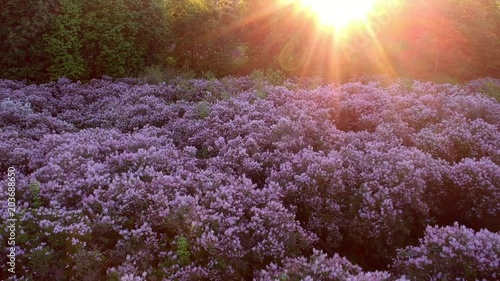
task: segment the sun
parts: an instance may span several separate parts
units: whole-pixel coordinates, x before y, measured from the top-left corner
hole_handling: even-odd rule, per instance
[[[327,27],[333,27],[337,29],[342,29],[354,22],[365,21],[370,13],[374,8],[375,2],[377,0],[300,0],[302,7],[312,12],[318,21],[318,22]]]

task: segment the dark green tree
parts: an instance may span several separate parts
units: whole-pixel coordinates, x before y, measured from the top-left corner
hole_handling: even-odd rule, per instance
[[[139,32],[139,24],[135,22],[132,14],[125,4],[123,0],[91,0],[87,1],[83,1],[82,10],[82,34],[81,38],[82,50],[82,55],[87,64],[87,77],[92,78],[99,77],[105,75],[113,77],[136,76],[140,71],[144,64],[144,60],[139,49],[135,47],[135,39]]]
[[[173,43],[174,43],[170,35],[169,17],[167,7],[167,1],[161,0],[125,0],[125,3],[131,16],[132,21],[137,25],[137,32],[134,37],[134,41],[135,47],[139,52],[146,65],[156,65],[165,66],[167,63],[167,58],[170,54],[169,51]]]
[[[57,8],[58,0],[52,0],[40,1],[38,0],[4,0],[1,5],[0,12],[0,78],[6,79],[25,80],[36,82],[42,82],[48,79],[47,67],[50,62],[50,56],[45,52],[46,46],[46,42],[42,37],[50,30],[52,18]]]
[[[195,1],[169,0],[167,5],[171,22],[172,37],[175,43],[172,54],[176,59],[177,67],[192,70],[199,72],[211,71],[220,76],[236,73],[244,67],[248,60],[247,47],[244,36],[245,30],[245,19],[243,13],[245,1],[223,0],[201,0]]]
[[[45,38],[47,45],[46,51],[52,60],[48,70],[51,79],[56,79],[63,76],[73,79],[78,79],[82,78],[85,71],[85,62],[80,52],[82,45],[79,37],[81,34],[81,9],[80,0],[60,0],[60,7],[58,15],[54,19],[54,25],[53,29]]]

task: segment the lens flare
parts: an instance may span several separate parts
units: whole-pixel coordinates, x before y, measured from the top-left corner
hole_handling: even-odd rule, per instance
[[[346,27],[349,24],[354,22],[366,20],[368,15],[373,8],[376,0],[304,0],[300,0],[302,6],[312,12],[320,23],[326,26],[333,27],[338,29]]]

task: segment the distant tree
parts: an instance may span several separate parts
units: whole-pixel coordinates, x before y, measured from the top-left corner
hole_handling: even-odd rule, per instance
[[[49,55],[45,52],[46,48],[46,42],[43,38],[50,28],[53,15],[57,7],[58,0],[35,1],[37,0],[4,0],[1,5],[0,12],[0,78],[9,79],[24,80],[24,79],[35,82],[40,82],[45,81],[49,78],[46,69],[50,61]]]
[[[137,31],[134,37],[134,45],[146,65],[160,65],[165,64],[166,58],[169,54],[169,50],[173,42],[170,33],[170,24],[167,6],[167,1],[163,0],[125,0],[124,2],[136,27]]]
[[[406,50],[396,63],[402,72],[420,78],[430,78],[438,76],[448,76],[464,80],[476,77],[494,75],[499,72],[500,59],[500,8],[497,0],[464,1],[452,0],[425,1],[417,0],[408,3],[406,8],[395,21],[399,26],[399,38],[406,44]]]
[[[245,6],[245,1],[225,0],[193,0],[189,1],[171,0],[167,2],[172,34],[175,43],[173,53],[176,59],[178,67],[202,72],[210,70],[220,76],[234,73],[240,70],[246,64],[248,59],[247,48],[244,36],[245,28],[245,19],[242,13]]]
[[[82,45],[79,37],[81,34],[81,6],[79,0],[60,0],[60,6],[58,14],[54,19],[54,25],[53,29],[45,38],[47,45],[46,50],[51,59],[51,63],[48,69],[51,79],[56,79],[63,76],[73,79],[81,79],[85,71],[85,62],[80,52]]]
[[[276,1],[250,0],[247,1],[244,15],[246,19],[245,30],[245,39],[248,46],[249,60],[252,67],[261,69],[272,68],[279,68],[290,74],[297,74],[301,73],[306,62],[304,60],[304,51],[308,48],[314,49],[316,46],[309,45],[308,39],[315,30],[306,24],[310,21],[304,14],[296,10],[291,3]]]
[[[203,48],[207,48],[203,44],[203,40],[209,31],[207,25],[210,15],[209,8],[206,1],[201,0],[197,1],[169,0],[167,3],[172,26],[172,34],[175,43],[173,53],[176,59],[177,67],[189,69],[197,69],[200,56]]]
[[[290,1],[240,0],[24,0],[3,0],[0,14],[0,78],[15,79],[43,82],[63,76],[75,79],[85,80],[106,75],[114,77],[137,76],[147,66],[155,70],[166,66],[219,76],[247,74],[257,69],[280,69],[292,76],[320,76],[324,79],[345,81],[362,73],[375,74],[389,70],[393,74],[423,79],[446,77],[463,80],[487,76],[500,76],[500,4],[498,0],[425,0],[403,1],[402,9],[390,14],[390,22],[383,25],[372,24],[368,29],[379,30],[372,36],[356,36],[360,26],[349,27],[349,36],[318,28],[312,16]]]
[[[123,0],[89,0],[83,1],[82,10],[82,34],[81,38],[82,48],[82,54],[87,63],[87,76],[91,78],[98,77],[105,75],[115,77],[134,76],[138,74],[144,64],[144,60],[139,49],[135,47],[135,39],[139,31],[139,24],[135,22],[132,14],[125,4]]]
[[[468,0],[464,1],[452,0],[448,0],[448,4],[446,14],[453,22],[462,35],[465,42],[463,43],[464,52],[468,57],[473,58],[472,64],[465,70],[469,74],[467,78],[486,76],[496,76],[500,78],[500,1],[496,0]]]

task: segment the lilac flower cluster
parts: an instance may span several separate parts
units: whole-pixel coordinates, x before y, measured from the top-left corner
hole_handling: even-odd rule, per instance
[[[500,195],[500,103],[486,96],[480,80],[464,85],[443,85],[406,80],[387,82],[367,81],[305,89],[291,80],[278,87],[258,79],[229,77],[219,80],[177,80],[152,86],[136,79],[94,80],[87,84],[73,83],[66,79],[43,85],[29,85],[0,79],[0,168],[16,167],[20,227],[17,245],[20,269],[12,280],[27,278],[42,280],[71,279],[82,280],[345,280],[419,280],[428,276],[435,278],[454,278],[495,280],[498,276],[500,209],[497,202]],[[455,268],[463,259],[468,261],[466,272]],[[429,225],[452,225],[456,220],[460,225],[425,229]],[[0,243],[5,244],[5,230],[0,229]],[[6,194],[1,193],[0,200],[6,202]],[[414,246],[424,234],[420,246]]]

